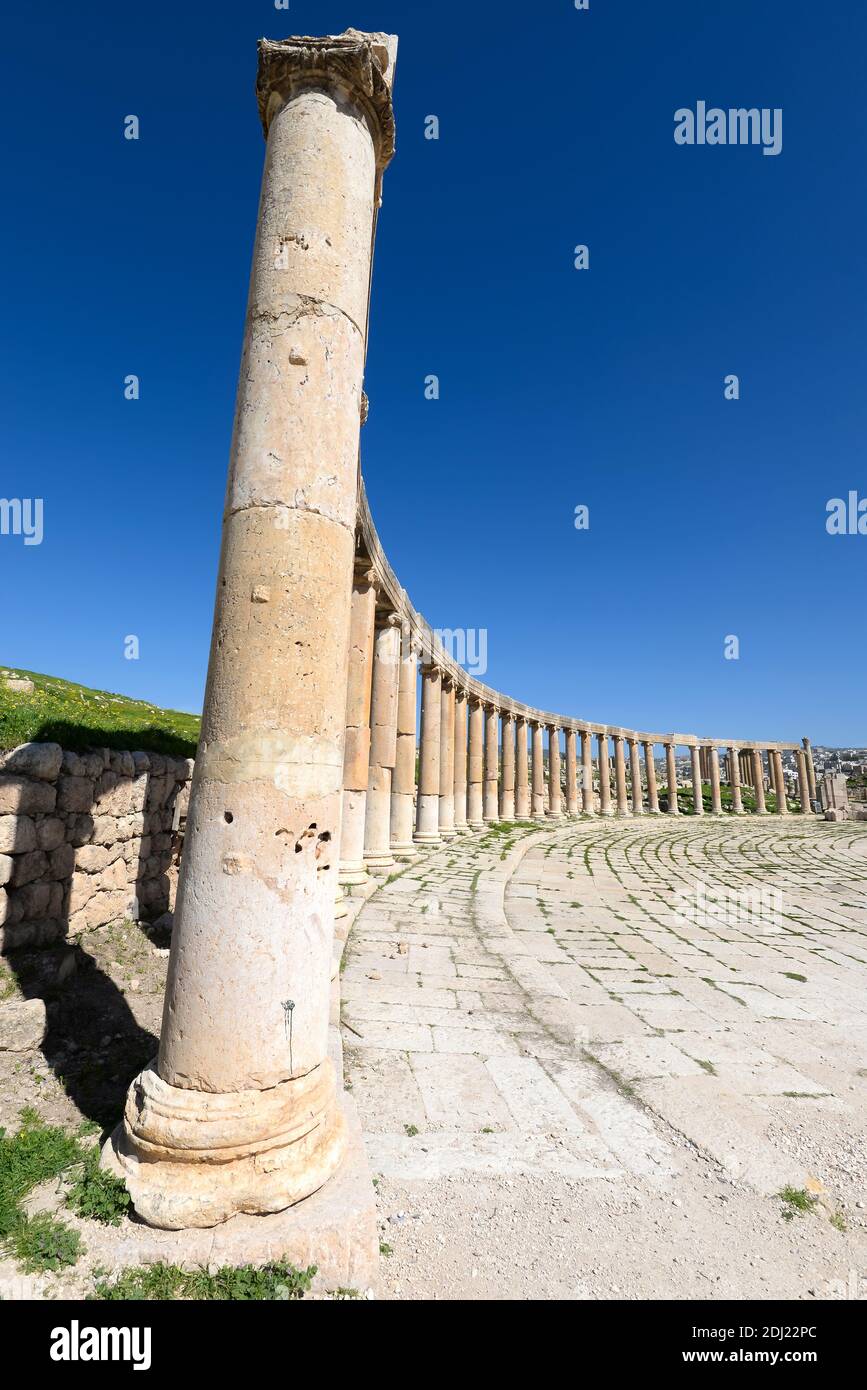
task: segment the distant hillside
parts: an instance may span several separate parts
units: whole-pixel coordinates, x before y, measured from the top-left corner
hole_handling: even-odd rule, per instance
[[[29,741],[50,741],[72,750],[98,747],[159,752],[182,757],[195,755],[200,729],[200,717],[158,707],[149,703],[103,691],[95,690],[58,678],[16,668],[1,667],[0,672],[0,749],[7,749]],[[35,688],[31,691],[12,691],[5,684],[10,677],[30,680]]]

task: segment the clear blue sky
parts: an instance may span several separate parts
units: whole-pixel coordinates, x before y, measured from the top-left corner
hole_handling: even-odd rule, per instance
[[[7,148],[2,250],[6,284],[4,449],[0,497],[44,497],[46,535],[41,547],[0,536],[1,661],[193,710],[200,708],[208,652],[221,513],[263,148],[254,95],[257,37],[363,28],[397,31],[397,155],[386,177],[375,270],[363,459],[372,508],[389,557],[414,601],[435,626],[488,629],[488,683],[546,709],[645,729],[864,744],[866,538],[826,535],[825,501],[867,487],[864,447],[867,369],[863,72],[867,15],[857,0],[830,6],[793,0],[706,0],[694,5],[597,0],[582,14],[567,0],[538,3],[304,3],[116,4],[48,2],[6,14],[3,119]],[[673,111],[701,99],[720,106],[783,107],[783,152],[675,145]],[[591,271],[573,269],[575,244],[590,244]],[[741,400],[723,400],[723,376],[740,375]],[[123,400],[125,374],[141,376],[141,400]],[[574,530],[574,507],[591,506],[590,532]],[[140,117],[140,141],[123,140],[123,117]],[[140,636],[140,660],[123,659],[124,635]],[[723,660],[725,635],[740,637],[740,661]],[[424,400],[427,373],[441,377],[441,400]],[[428,114],[441,119],[439,142],[423,139]]]

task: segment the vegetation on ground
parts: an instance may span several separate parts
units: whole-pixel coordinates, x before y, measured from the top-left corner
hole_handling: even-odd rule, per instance
[[[300,1300],[308,1293],[317,1270],[315,1265],[301,1271],[286,1262],[271,1263],[261,1268],[246,1265],[238,1267],[225,1266],[212,1273],[203,1268],[187,1271],[175,1265],[160,1262],[127,1270],[111,1281],[98,1277],[91,1299],[115,1301],[139,1300],[158,1301],[191,1300],[205,1301]]]
[[[77,751],[98,747],[137,751],[151,751],[179,757],[193,757],[198,743],[200,720],[196,715],[164,709],[150,703],[86,687],[58,678],[15,668],[14,675],[31,679],[35,687],[32,692],[13,692],[0,682],[0,749],[8,749],[29,741],[56,742],[66,749]]]

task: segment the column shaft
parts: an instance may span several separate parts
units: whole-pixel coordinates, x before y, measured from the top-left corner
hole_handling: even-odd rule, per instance
[[[702,764],[701,749],[697,746],[692,746],[690,750],[694,803],[694,814],[699,815],[703,814],[703,801]]]
[[[441,838],[448,841],[453,839],[456,833],[454,823],[454,787],[455,765],[454,737],[455,715],[455,691],[453,679],[443,675],[441,683],[440,762],[439,777],[439,829]]]
[[[500,820],[505,821],[515,820],[516,765],[515,760],[516,747],[515,734],[515,720],[513,715],[504,713],[502,717],[502,781],[500,801]]]
[[[630,773],[632,804],[633,815],[641,815],[644,811],[639,746],[637,739],[629,739],[630,757]]]
[[[777,814],[788,815],[788,811],[782,755],[779,749],[769,750],[769,758],[772,762],[773,768],[773,778],[777,802]]]
[[[668,811],[671,815],[679,814],[677,774],[675,748],[673,744],[667,743],[665,745],[669,802]]]
[[[812,808],[810,796],[809,779],[806,756],[802,748],[797,750],[798,776],[802,814],[812,814]]]
[[[467,829],[467,766],[468,758],[467,735],[467,691],[465,687],[458,687],[455,692],[454,725],[454,823],[457,833],[465,833]]]
[[[516,818],[520,820],[527,820],[530,816],[530,801],[528,755],[528,730],[527,721],[519,716],[516,722],[516,773],[515,808]]]
[[[647,781],[649,811],[654,814],[659,814],[660,810],[658,798],[658,788],[656,774],[654,752],[654,745],[646,741],[644,745],[645,765]]]
[[[356,573],[352,595],[345,723],[342,811],[339,850],[339,875],[341,883],[354,884],[363,882],[368,876],[364,863],[364,835],[370,752],[370,719],[376,598],[375,576],[372,570]]]
[[[474,829],[484,828],[483,803],[484,757],[484,708],[476,698],[471,696],[470,700],[469,715],[468,774],[468,798],[467,813],[469,826]]]
[[[720,815],[722,811],[719,754],[717,747],[713,746],[709,749],[711,793],[711,807],[713,815]]]
[[[753,787],[756,803],[756,814],[766,814],[764,788],[764,778],[761,754],[759,749],[751,749],[753,776]]]
[[[555,819],[560,819],[562,815],[561,770],[561,758],[559,738],[559,729],[554,726],[548,726],[548,785],[549,794],[548,817]]]
[[[565,734],[566,807],[567,814],[571,816],[577,815],[579,807],[578,796],[577,766],[577,738],[575,729],[566,729]]]
[[[600,734],[597,737],[599,790],[600,804],[599,811],[602,816],[612,816],[610,773],[608,743],[608,736]]]
[[[532,819],[544,819],[546,813],[545,804],[543,730],[540,724],[532,723]]]
[[[581,730],[582,756],[582,810],[584,815],[595,815],[596,811],[594,800],[593,785],[592,736],[591,731]]]
[[[408,859],[416,856],[418,852],[413,842],[417,706],[418,652],[409,633],[405,631],[402,636],[398,694],[396,756],[392,785],[390,832],[392,854],[399,859]]]
[[[496,822],[499,814],[499,796],[498,792],[499,780],[498,710],[493,706],[485,708],[484,741],[484,820],[489,823]]]
[[[740,751],[731,746],[728,751],[729,777],[732,795],[732,810],[734,814],[743,814],[741,785],[740,756]]]
[[[377,627],[375,637],[371,713],[371,739],[368,789],[366,805],[364,855],[367,869],[384,869],[394,863],[390,842],[390,823],[392,778],[397,746],[397,705],[400,661],[400,632],[396,619],[392,614]]]
[[[440,740],[441,708],[441,677],[439,669],[431,664],[422,667],[421,729],[419,747],[419,773],[415,838],[416,843],[437,844],[441,842],[439,830]]]
[[[624,817],[630,815],[627,790],[624,748],[624,740],[622,735],[616,734],[613,736],[615,755],[615,778],[617,809],[617,816]]]

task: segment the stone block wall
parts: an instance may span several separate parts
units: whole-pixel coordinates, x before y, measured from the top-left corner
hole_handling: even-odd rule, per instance
[[[193,761],[158,754],[101,749],[83,753],[70,752],[53,743],[30,743],[0,755],[0,950],[51,943],[121,919],[153,920],[172,906],[177,875],[172,835],[180,816],[186,815]]]

